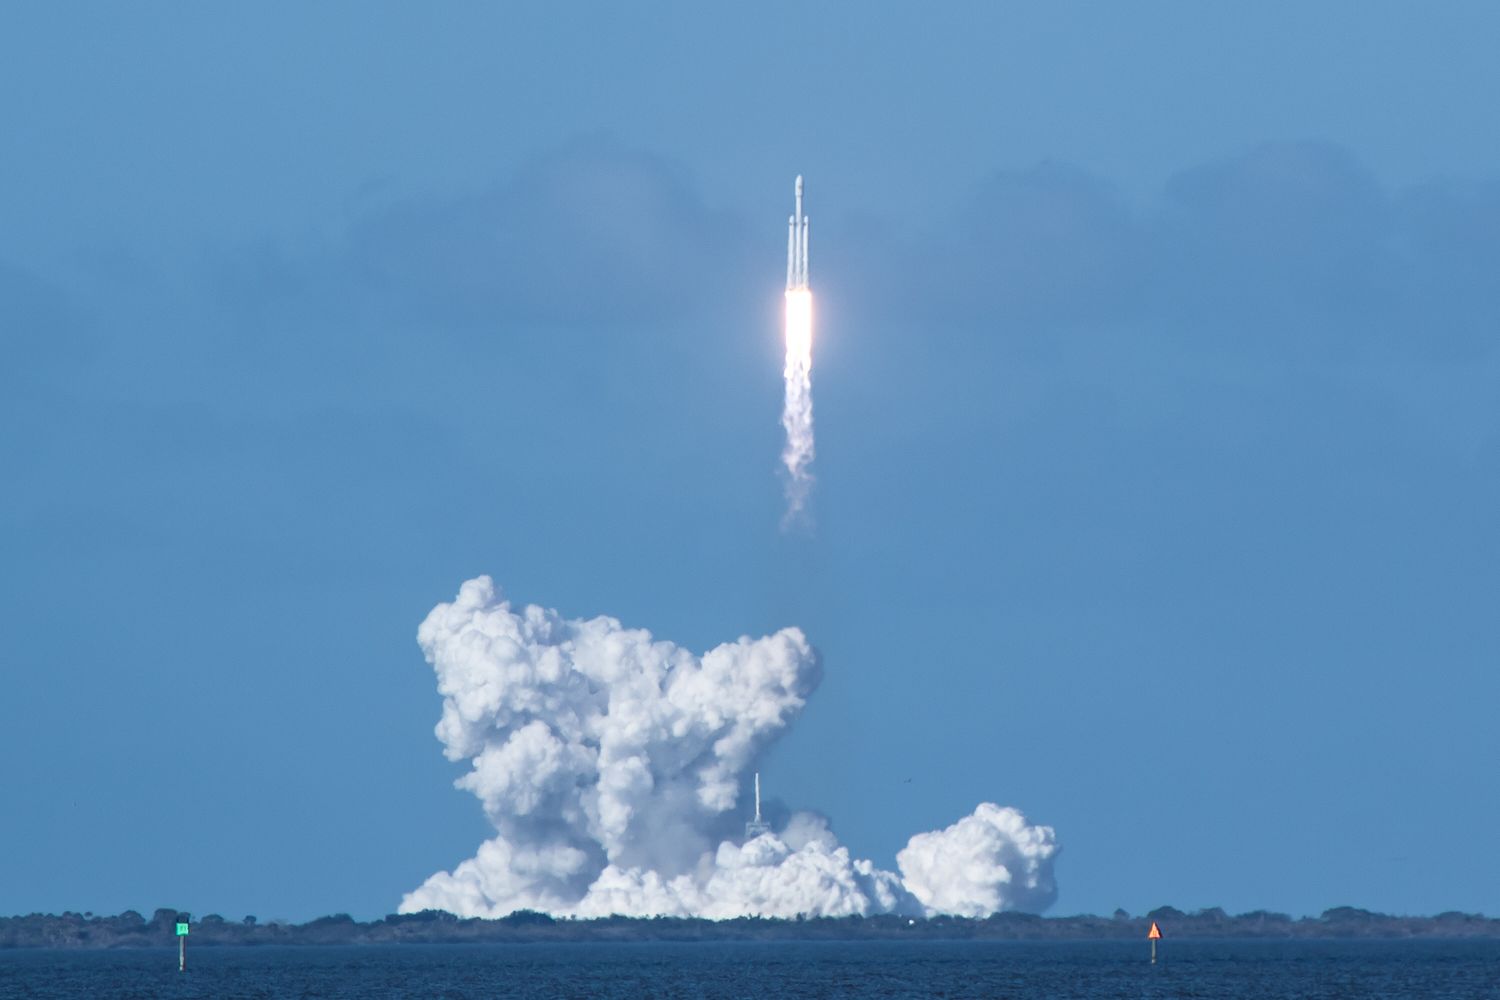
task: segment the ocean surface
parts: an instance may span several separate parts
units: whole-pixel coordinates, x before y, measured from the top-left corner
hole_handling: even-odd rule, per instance
[[[490,998],[815,998],[848,997],[897,998],[1298,998],[1500,998],[1500,941],[1299,942],[1167,940],[1157,966],[1150,965],[1147,942],[965,942],[671,943],[337,947],[191,948],[186,973],[178,973],[176,948],[117,951],[0,951],[0,998],[445,998],[451,1000]]]

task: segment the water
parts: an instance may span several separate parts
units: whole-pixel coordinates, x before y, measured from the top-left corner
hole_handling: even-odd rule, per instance
[[[1146,942],[871,942],[795,943],[672,943],[253,948],[189,948],[189,972],[178,974],[176,949],[104,952],[0,950],[0,998],[152,998],[443,998],[753,998],[1059,998],[1231,998],[1235,1000],[1351,998],[1500,998],[1500,941],[1301,942],[1167,941],[1159,965],[1150,966]]]

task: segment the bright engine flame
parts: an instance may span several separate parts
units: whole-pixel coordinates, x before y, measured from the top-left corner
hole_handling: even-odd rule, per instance
[[[785,343],[785,400],[782,423],[786,433],[786,443],[782,458],[787,471],[786,495],[787,508],[783,523],[788,524],[803,516],[812,482],[809,468],[814,456],[814,444],[811,395],[812,339],[813,325],[811,292],[805,287],[786,291]]]
[[[795,363],[805,370],[811,370],[812,316],[812,294],[806,288],[786,291],[786,317],[785,322],[786,344],[786,368],[789,376]]]

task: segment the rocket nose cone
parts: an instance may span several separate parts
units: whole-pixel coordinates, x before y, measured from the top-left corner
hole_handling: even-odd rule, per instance
[[[797,175],[795,182],[795,188],[797,193],[800,194],[803,188],[803,178],[801,175]]]

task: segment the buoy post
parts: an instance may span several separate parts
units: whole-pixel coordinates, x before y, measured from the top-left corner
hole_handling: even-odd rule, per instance
[[[1157,942],[1162,938],[1162,934],[1157,923],[1152,921],[1148,934],[1148,938],[1151,948],[1151,964],[1156,964],[1157,960]]]
[[[179,943],[179,972],[185,972],[185,942],[189,932],[189,922],[187,914],[180,914],[176,922],[176,933]]]

